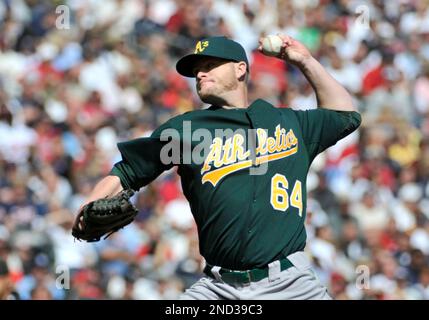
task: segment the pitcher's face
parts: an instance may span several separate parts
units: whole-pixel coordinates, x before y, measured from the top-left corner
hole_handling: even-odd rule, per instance
[[[198,62],[195,66],[193,71],[196,78],[196,86],[197,92],[201,100],[206,103],[212,103],[218,100],[217,98],[222,97],[225,93],[237,89],[239,83],[235,71],[233,61],[228,61],[223,59],[207,57]]]

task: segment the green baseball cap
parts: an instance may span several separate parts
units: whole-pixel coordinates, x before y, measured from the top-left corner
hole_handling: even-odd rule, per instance
[[[246,62],[247,67],[247,71],[249,71],[249,63],[244,48],[238,43],[224,36],[216,36],[210,37],[201,40],[196,44],[194,53],[184,56],[177,62],[176,67],[177,72],[182,75],[188,77],[195,77],[192,71],[196,62],[205,57],[215,57],[238,62],[242,61]]]

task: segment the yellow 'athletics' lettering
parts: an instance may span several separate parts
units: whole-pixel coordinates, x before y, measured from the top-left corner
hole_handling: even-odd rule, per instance
[[[224,177],[232,173],[252,166],[252,160],[249,158],[250,154],[250,150],[245,151],[244,142],[244,138],[241,134],[236,134],[223,143],[222,139],[218,137],[214,138],[210,147],[210,151],[201,170],[202,178],[202,183],[209,182],[214,186]],[[268,137],[265,129],[258,129],[256,130],[258,145],[256,148],[256,163],[257,165],[284,158],[294,154],[298,151],[298,140],[291,128],[286,134],[286,130],[277,125],[274,133],[274,137]]]

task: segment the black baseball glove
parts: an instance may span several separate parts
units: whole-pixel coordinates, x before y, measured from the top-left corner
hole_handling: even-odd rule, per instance
[[[72,230],[72,235],[79,240],[84,240],[88,242],[95,242],[100,240],[104,236],[104,240],[113,233],[124,227],[132,222],[136,216],[138,212],[137,208],[129,200],[135,192],[131,189],[127,189],[110,198],[104,198],[93,201],[84,206],[76,217]]]

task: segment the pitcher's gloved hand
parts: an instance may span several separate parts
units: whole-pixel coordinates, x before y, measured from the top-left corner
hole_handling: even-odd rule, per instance
[[[80,211],[75,220],[72,230],[72,234],[76,239],[91,242],[99,241],[104,236],[104,240],[113,233],[124,227],[132,222],[138,213],[138,209],[131,203],[130,199],[134,193],[132,189],[127,189],[110,198],[104,198],[93,201],[85,205]]]

